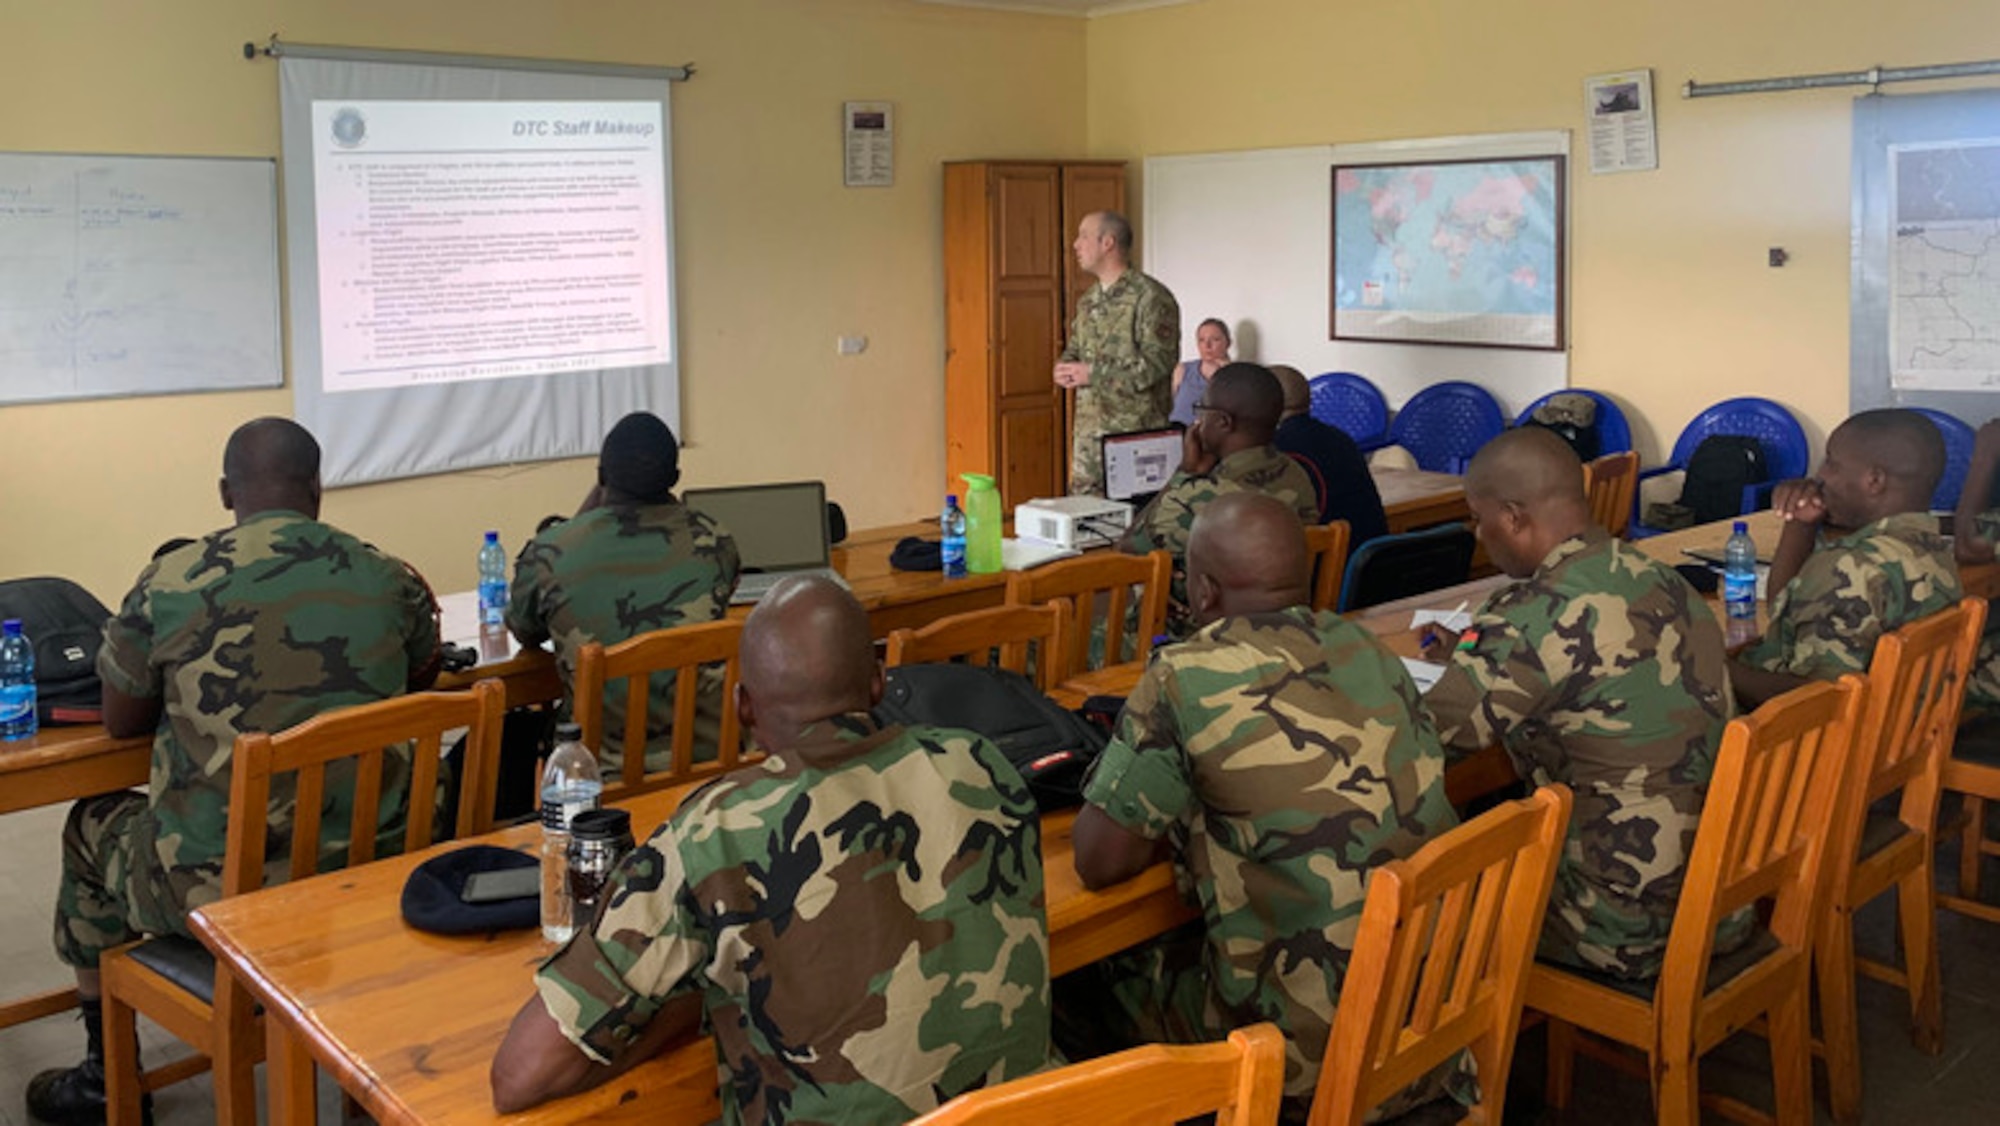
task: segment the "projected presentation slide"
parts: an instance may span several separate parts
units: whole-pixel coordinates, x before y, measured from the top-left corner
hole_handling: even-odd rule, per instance
[[[312,105],[323,390],[332,393],[670,363],[673,359],[661,106],[656,102],[314,101]]]

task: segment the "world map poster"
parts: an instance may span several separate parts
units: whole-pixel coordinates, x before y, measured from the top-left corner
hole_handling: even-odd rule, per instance
[[[1549,156],[1419,163],[1336,166],[1333,170],[1331,337],[1341,339],[1558,350],[1564,347],[1564,157]]]
[[[1953,390],[2000,390],[2000,139],[1890,148],[1893,228],[1889,295],[1892,383],[1898,389]]]

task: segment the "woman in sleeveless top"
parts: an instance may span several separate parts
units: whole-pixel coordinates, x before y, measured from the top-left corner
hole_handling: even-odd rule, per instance
[[[1186,361],[1175,370],[1173,378],[1174,399],[1169,421],[1192,426],[1194,421],[1194,405],[1201,400],[1214,373],[1230,362],[1231,335],[1228,326],[1221,319],[1209,318],[1200,323],[1196,335],[1199,358]]]

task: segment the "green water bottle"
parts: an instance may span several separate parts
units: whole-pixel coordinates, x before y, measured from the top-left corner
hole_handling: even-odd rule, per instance
[[[1002,568],[1002,551],[1001,547],[1003,519],[1001,500],[994,478],[986,474],[964,473],[960,475],[969,487],[963,505],[966,517],[966,568],[969,573],[978,574],[999,572]]]

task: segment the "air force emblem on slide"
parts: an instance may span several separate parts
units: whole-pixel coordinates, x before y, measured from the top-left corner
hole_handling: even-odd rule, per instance
[[[334,114],[331,124],[331,131],[334,142],[340,147],[351,149],[359,146],[366,140],[367,128],[366,118],[359,110],[352,107],[344,107]]]

